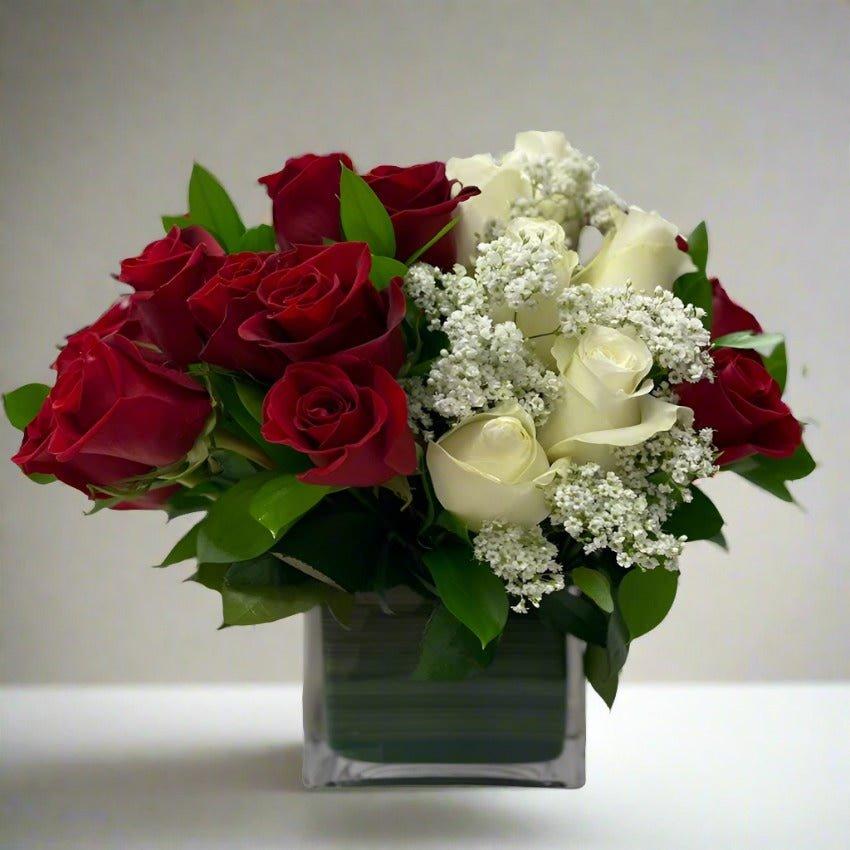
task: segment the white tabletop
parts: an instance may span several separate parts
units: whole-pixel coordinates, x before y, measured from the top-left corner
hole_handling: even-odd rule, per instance
[[[625,685],[612,714],[589,694],[587,784],[583,790],[484,788],[381,789],[307,792],[300,787],[300,691],[298,687],[231,686],[40,689],[7,688],[2,694],[2,846],[12,848],[121,848],[125,850],[248,848],[559,848],[638,850],[750,850],[846,850],[850,843],[850,685]]]

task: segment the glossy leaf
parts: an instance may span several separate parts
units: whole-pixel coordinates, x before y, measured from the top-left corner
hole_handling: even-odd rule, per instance
[[[190,178],[188,194],[189,208],[189,217],[193,223],[203,227],[214,233],[228,252],[238,251],[245,229],[244,225],[235,206],[229,196],[215,176],[199,164],[195,162]]]
[[[685,535],[689,541],[702,540],[709,540],[721,533],[724,521],[719,511],[711,500],[702,491],[691,485],[692,501],[680,503],[665,522],[663,527],[666,532],[677,536]]]
[[[600,609],[610,614],[614,609],[614,605],[609,580],[604,574],[597,570],[586,567],[580,566],[573,569],[570,574],[575,585],[588,597],[597,604]]]
[[[707,263],[709,247],[708,238],[707,227],[704,221],[701,221],[688,236],[688,252],[692,260],[699,270],[704,276],[707,272]]]
[[[632,568],[624,576],[617,589],[617,603],[629,636],[633,640],[650,631],[660,624],[669,611],[675,598],[678,580],[678,572],[660,568],[642,570],[638,568]]]
[[[726,467],[735,472],[754,484],[785,501],[793,502],[794,498],[786,486],[786,482],[802,479],[812,473],[816,467],[816,463],[802,442],[793,455],[787,458],[771,458],[760,455],[752,455]]]
[[[604,646],[606,639],[607,622],[604,614],[599,607],[585,597],[576,595],[567,588],[544,596],[539,610],[542,617],[548,621],[552,626],[562,632],[570,634],[588,643]]]
[[[270,479],[253,496],[250,506],[251,515],[277,537],[288,527],[317,504],[333,488],[301,482],[293,473],[281,473]]]
[[[366,242],[373,254],[385,257],[394,257],[396,249],[394,229],[389,215],[378,197],[361,176],[341,164],[340,199],[340,212],[342,229],[347,241]]]
[[[269,549],[276,541],[276,537],[250,513],[250,507],[255,495],[264,485],[278,476],[277,472],[267,471],[239,482],[226,491],[211,505],[207,517],[202,521],[197,540],[197,556],[200,563],[220,563],[246,560],[257,557]]]
[[[503,631],[508,615],[508,600],[504,584],[486,565],[475,559],[470,548],[458,542],[449,542],[442,545],[437,549],[425,552],[423,558],[433,578],[442,602],[451,613],[477,636],[483,648]]]
[[[202,521],[193,526],[188,532],[182,536],[158,566],[165,567],[196,557],[198,537]]]
[[[688,237],[688,252],[692,260],[697,267],[696,271],[681,276],[674,282],[673,293],[686,304],[691,304],[704,310],[705,314],[702,320],[705,327],[710,329],[712,320],[713,306],[713,292],[711,284],[707,276],[708,238],[707,229],[705,223],[701,221]]]
[[[17,389],[3,395],[3,406],[7,417],[11,425],[22,432],[26,427],[36,416],[40,410],[50,390],[49,386],[39,383],[32,383],[21,386]]]

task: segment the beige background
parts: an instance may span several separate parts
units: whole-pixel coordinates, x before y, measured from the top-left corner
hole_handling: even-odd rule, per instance
[[[301,151],[347,149],[359,164],[409,162],[509,148],[516,129],[560,129],[602,163],[602,178],[632,202],[658,210],[687,229],[705,216],[713,239],[710,269],[772,329],[788,331],[793,362],[788,395],[798,414],[811,420],[808,442],[823,468],[796,489],[805,512],[772,500],[736,478],[720,478],[708,488],[727,516],[732,555],[695,543],[684,560],[680,597],[666,625],[636,645],[627,672],[634,679],[738,679],[848,677],[848,476],[850,265],[848,261],[848,145],[850,134],[850,6],[847,2],[669,3],[465,2],[113,3],[2,2],[2,210],[0,256],[3,352],[0,387],[47,379],[54,344],[102,311],[117,291],[108,273],[158,234],[158,213],[182,210],[186,180],[194,157],[219,174],[252,224],[269,215],[266,200],[255,179]],[[218,596],[182,581],[189,568],[149,569],[187,526],[152,514],[81,516],[85,501],[74,490],[30,484],[7,462],[0,465],[2,556],[0,631],[5,679],[26,682],[286,679],[300,675],[300,622],[218,632]],[[0,425],[0,449],[8,457],[18,445],[15,431]]]

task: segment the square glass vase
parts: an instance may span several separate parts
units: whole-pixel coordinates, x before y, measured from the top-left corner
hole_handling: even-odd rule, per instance
[[[412,593],[390,600],[391,613],[374,598],[359,598],[349,624],[343,627],[323,605],[305,614],[303,709],[304,736],[303,781],[307,788],[380,785],[436,785],[469,784],[580,788],[585,780],[585,684],[581,641],[554,631],[535,615],[511,615],[489,666],[459,680],[428,680],[414,674],[419,664],[423,632],[435,604]]]

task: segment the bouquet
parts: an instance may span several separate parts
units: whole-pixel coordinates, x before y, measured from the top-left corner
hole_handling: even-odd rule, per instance
[[[658,625],[674,601],[684,543],[705,539],[724,547],[722,515],[696,483],[726,469],[790,502],[787,483],[813,471],[800,424],[782,398],[787,369],[784,338],[763,328],[708,272],[708,236],[703,223],[686,236],[659,215],[627,204],[596,179],[597,165],[555,132],[524,132],[511,152],[357,172],[346,153],[299,156],[259,181],[269,193],[272,223],[247,228],[219,181],[198,164],[190,176],[187,213],[163,216],[164,235],[121,264],[116,278],[128,288],[101,317],[68,337],[54,362],[55,385],[28,384],[3,397],[8,418],[24,435],[14,462],[36,483],[60,481],[85,493],[97,509],[164,509],[169,516],[199,515],[160,566],[196,559],[195,581],[221,594],[224,626],[269,622],[325,604],[344,625],[360,592],[379,595],[404,585],[439,605],[422,638],[424,668],[474,669],[485,664],[509,617],[539,617],[586,642],[585,674],[610,705],[631,641]],[[600,248],[590,258],[577,254],[586,232],[602,233]]]

